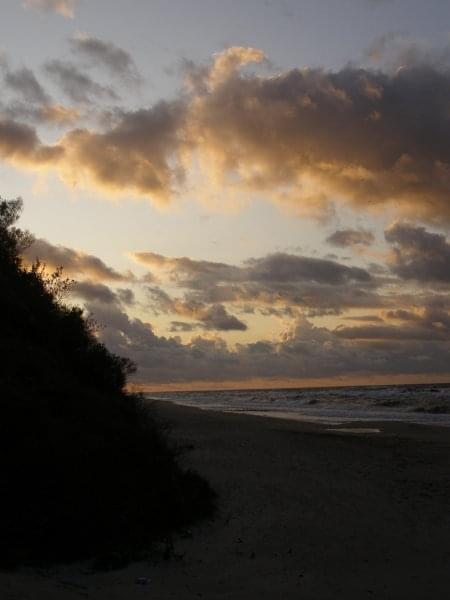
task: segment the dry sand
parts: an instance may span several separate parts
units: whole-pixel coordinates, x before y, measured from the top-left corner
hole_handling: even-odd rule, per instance
[[[136,563],[122,570],[90,574],[85,565],[72,565],[39,572],[28,570],[0,574],[0,599],[5,600],[46,600],[86,598],[124,600],[141,598],[185,600],[193,598],[259,600],[322,599],[419,599],[446,600],[450,595],[450,430],[382,423],[360,424],[355,428],[381,429],[381,433],[355,434],[350,431],[329,431],[324,427],[268,418],[210,412],[158,402],[153,406],[162,419],[172,422],[172,437],[188,448],[182,462],[208,478],[219,494],[219,510],[215,521],[198,526],[175,540],[175,557],[155,563]],[[135,583],[140,576],[151,579],[145,586]]]

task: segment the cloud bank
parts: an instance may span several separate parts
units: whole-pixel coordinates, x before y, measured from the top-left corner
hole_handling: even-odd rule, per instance
[[[349,67],[334,72],[317,69],[295,69],[266,76],[249,72],[242,67],[252,63],[263,64],[266,59],[261,51],[250,48],[231,48],[217,55],[209,67],[186,64],[186,76],[189,86],[178,98],[162,101],[150,108],[118,112],[111,127],[100,130],[82,128],[69,130],[55,146],[55,161],[47,161],[47,166],[57,168],[67,180],[87,182],[118,193],[133,192],[166,204],[185,191],[225,203],[237,196],[262,196],[302,214],[312,214],[319,218],[330,210],[329,198],[363,211],[388,206],[399,213],[435,221],[450,220],[450,122],[448,115],[450,96],[450,72],[436,69],[431,65],[413,65],[392,73]],[[94,82],[70,64],[52,60],[46,68],[74,102],[87,103],[94,97],[114,100],[114,91]],[[127,56],[115,47],[91,38],[77,42],[78,51],[119,70],[127,69]],[[38,135],[33,133],[36,156],[40,154]],[[16,122],[9,127],[21,127]]]
[[[141,366],[136,380],[149,384],[176,382],[188,384],[194,381],[218,382],[225,381],[244,381],[255,378],[276,379],[329,378],[345,375],[355,376],[431,373],[436,375],[448,373],[448,355],[450,344],[448,336],[430,339],[423,335],[395,336],[390,328],[382,332],[383,337],[371,335],[366,339],[359,333],[359,340],[349,335],[340,335],[321,327],[316,327],[303,317],[294,322],[280,337],[278,341],[264,340],[254,343],[240,344],[233,350],[228,347],[223,339],[195,337],[184,345],[178,337],[157,336],[150,324],[138,319],[131,319],[120,309],[105,305],[90,307],[98,321],[109,325],[101,331],[101,339],[116,353],[129,356]]]
[[[386,239],[393,252],[388,256],[389,276],[373,274],[364,268],[342,264],[337,261],[284,253],[277,253],[250,259],[238,265],[180,257],[169,257],[153,252],[139,252],[130,256],[142,265],[151,268],[154,281],[118,272],[96,256],[62,246],[55,246],[44,240],[38,240],[26,251],[25,259],[28,264],[38,258],[51,269],[63,265],[66,274],[80,279],[73,289],[74,298],[84,302],[87,311],[100,324],[98,336],[113,352],[132,358],[139,366],[136,382],[155,384],[228,381],[326,379],[341,377],[358,377],[426,374],[437,378],[448,375],[448,358],[450,354],[450,296],[448,292],[449,244],[445,236],[405,222],[396,222],[385,231]],[[258,341],[247,341],[255,317],[278,324],[271,335],[262,335]],[[166,323],[164,335],[151,320],[156,315],[162,315]],[[339,314],[338,319],[319,325],[316,320]],[[420,289],[406,287],[404,282],[420,283]],[[227,337],[232,334],[236,337],[233,346]]]

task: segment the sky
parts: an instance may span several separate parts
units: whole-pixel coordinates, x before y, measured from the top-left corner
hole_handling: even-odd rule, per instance
[[[97,335],[112,352],[131,358],[138,367],[132,383],[143,390],[371,384],[450,380],[450,3],[438,0],[132,0],[3,0],[0,12],[0,195],[4,198],[23,197],[25,208],[19,224],[33,233],[36,241],[25,252],[24,265],[39,259],[50,272],[60,266],[74,282],[70,299],[98,322]]]

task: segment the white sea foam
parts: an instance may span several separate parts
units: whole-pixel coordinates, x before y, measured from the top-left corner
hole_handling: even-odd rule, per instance
[[[306,421],[333,424],[347,423],[354,421],[398,421],[411,423],[446,426],[450,427],[450,384],[441,385],[430,385],[366,386],[323,388],[259,390],[225,390],[205,392],[170,392],[158,394],[149,394],[147,398],[167,400],[188,406],[225,412],[239,412]]]

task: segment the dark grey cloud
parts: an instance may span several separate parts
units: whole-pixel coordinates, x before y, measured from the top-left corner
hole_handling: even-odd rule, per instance
[[[409,310],[401,309],[392,310],[386,311],[386,316],[388,319],[406,321],[415,321],[420,320],[420,317],[415,313]]]
[[[3,120],[19,122],[22,126],[24,121],[30,122],[36,124],[44,124],[64,127],[67,126],[73,126],[80,118],[80,113],[76,109],[58,104],[47,104],[39,106],[32,105],[24,102],[12,101],[5,105],[0,105],[0,110]],[[55,150],[59,156],[63,155],[64,151],[61,147],[55,146]],[[56,161],[48,165],[55,166]]]
[[[40,83],[32,70],[25,68],[13,70],[9,66],[6,60],[3,69],[4,89],[13,93],[13,98],[0,103],[0,114],[3,120],[16,122],[19,127],[26,122],[38,124],[50,124],[58,126],[72,126],[80,119],[80,112],[74,108],[56,103]],[[61,147],[56,146],[55,151],[61,156],[64,152]],[[37,136],[35,132],[36,143],[38,143]]]
[[[359,282],[368,283],[372,281],[370,274],[364,269],[356,267],[349,267],[331,260],[292,255],[284,253],[275,253],[262,258],[246,260],[244,272],[249,281],[267,281],[280,283],[284,282],[305,281],[335,285],[340,285],[351,282]]]
[[[81,275],[89,277],[96,282],[109,281],[115,282],[128,281],[132,281],[134,278],[130,272],[124,274],[118,272],[104,263],[101,259],[93,255],[82,252],[60,245],[54,245],[43,239],[37,239],[24,253],[24,258],[27,262],[31,263],[38,260],[52,270],[62,266],[66,275],[73,276],[77,276]],[[83,289],[87,291],[86,285]]]
[[[54,164],[61,160],[64,154],[64,150],[58,146],[47,146],[42,144],[34,128],[11,119],[0,119],[0,158],[6,159],[18,165],[35,168],[39,166]]]
[[[71,295],[81,299],[89,303],[92,302],[107,304],[114,304],[129,307],[135,305],[135,299],[134,292],[128,288],[120,288],[112,290],[108,285],[87,279],[86,280],[76,281],[71,288]]]
[[[347,316],[346,315],[345,320],[357,321],[368,322],[381,322],[384,320],[378,315],[368,315]],[[387,313],[391,312],[393,311],[387,311],[389,312]]]
[[[151,299],[151,304],[156,314],[166,314],[173,313],[177,312],[175,304],[176,301],[170,297],[170,295],[158,286],[147,286],[146,290],[149,295]]]
[[[443,341],[450,341],[450,294],[443,294],[425,295],[406,297],[397,298],[397,304],[403,302],[405,307],[388,310],[383,313],[388,322],[374,325],[370,324],[353,327],[340,326],[333,331],[340,338],[360,340],[397,340],[405,342],[409,340],[426,341],[437,343]]]
[[[384,302],[377,290],[377,281],[365,269],[343,265],[334,261],[280,253],[272,254],[262,258],[247,260],[241,267],[208,261],[197,261],[187,258],[172,258],[153,253],[137,253],[132,255],[138,262],[161,272],[163,279],[186,291],[183,300],[174,301],[161,288],[151,288],[153,307],[162,312],[176,312],[185,316],[204,309],[205,305],[232,303],[257,306],[261,309],[275,311],[279,314],[293,307],[306,308],[310,317],[326,314],[337,314],[348,307],[367,308],[382,307]]]
[[[449,340],[443,336],[429,340],[426,336],[410,335],[405,339],[388,331],[389,339],[359,339],[355,336],[339,335],[322,327],[316,327],[304,318],[299,318],[295,324],[276,341],[261,340],[255,343],[238,344],[235,350],[230,350],[221,338],[207,339],[197,336],[184,345],[178,337],[164,337],[156,335],[150,324],[137,319],[131,319],[116,306],[94,303],[88,307],[98,322],[104,326],[100,331],[100,338],[115,353],[129,357],[139,365],[135,380],[146,384],[202,381],[243,381],[254,378],[324,378],[342,375],[401,374],[431,373],[436,374],[448,373],[450,350]]]
[[[151,306],[157,313],[174,314],[194,320],[196,323],[192,325],[192,328],[201,328],[209,330],[226,331],[245,331],[247,328],[246,324],[233,315],[229,314],[226,308],[221,304],[214,303],[209,306],[202,301],[191,299],[191,300],[172,298],[165,291],[158,287],[146,287],[151,299]],[[187,331],[185,324],[179,321],[174,321],[175,330]]]
[[[233,315],[229,314],[224,306],[219,304],[220,305],[214,305],[205,310],[200,319],[205,328],[208,329],[222,331],[243,331],[247,330],[246,324]]]
[[[335,330],[335,334],[341,338],[363,340],[361,339],[376,340],[399,340],[404,341],[411,340],[450,341],[450,330],[444,329],[444,330],[439,327],[416,327],[410,326],[406,327],[386,325],[366,325],[368,326],[340,327]]]
[[[385,231],[386,241],[394,246],[391,261],[391,270],[399,277],[406,280],[412,279],[423,282],[450,283],[450,245],[447,241],[445,235],[427,231],[424,227],[405,223],[396,223]]]
[[[341,230],[337,230],[325,239],[329,244],[340,247],[369,246],[374,243],[374,236],[372,232],[367,230],[361,229],[357,230],[351,229],[345,229]]]
[[[58,60],[51,60],[46,63],[44,68],[47,74],[57,83],[68,98],[77,103],[84,103],[89,104],[100,100],[109,101],[117,101],[119,98],[115,91],[109,86],[104,86],[96,82],[83,72],[74,64],[70,62]]]
[[[76,296],[90,302],[93,301],[97,301],[108,304],[117,303],[117,295],[107,286],[103,284],[87,280],[76,282],[71,291]]]
[[[179,332],[183,332],[185,333],[194,331],[199,328],[199,324],[197,323],[188,322],[184,321],[171,321],[170,332],[176,333]]]
[[[128,288],[120,288],[116,290],[116,293],[121,302],[125,305],[129,306],[133,306],[135,303],[135,296],[133,290],[132,290]]]
[[[368,283],[372,281],[371,275],[364,269],[356,267],[350,267],[331,260],[307,257],[284,253],[274,253],[261,258],[252,258],[247,260],[242,267],[227,264],[208,261],[199,261],[188,258],[172,258],[149,252],[132,253],[133,258],[142,264],[152,267],[163,269],[169,272],[170,280],[177,283],[183,287],[197,288],[221,282],[230,282],[238,283],[243,281],[256,282],[270,282],[283,283],[300,281],[339,285],[353,281]]]
[[[91,64],[105,67],[111,75],[119,77],[130,83],[139,83],[140,79],[135,63],[130,54],[123,49],[111,42],[105,41],[95,37],[83,34],[71,39],[70,43],[73,51],[77,54],[88,60]]]
[[[4,82],[6,86],[21,96],[24,101],[34,104],[38,104],[45,105],[50,103],[51,99],[35,76],[32,70],[24,67],[15,71],[7,70],[4,76]]]

